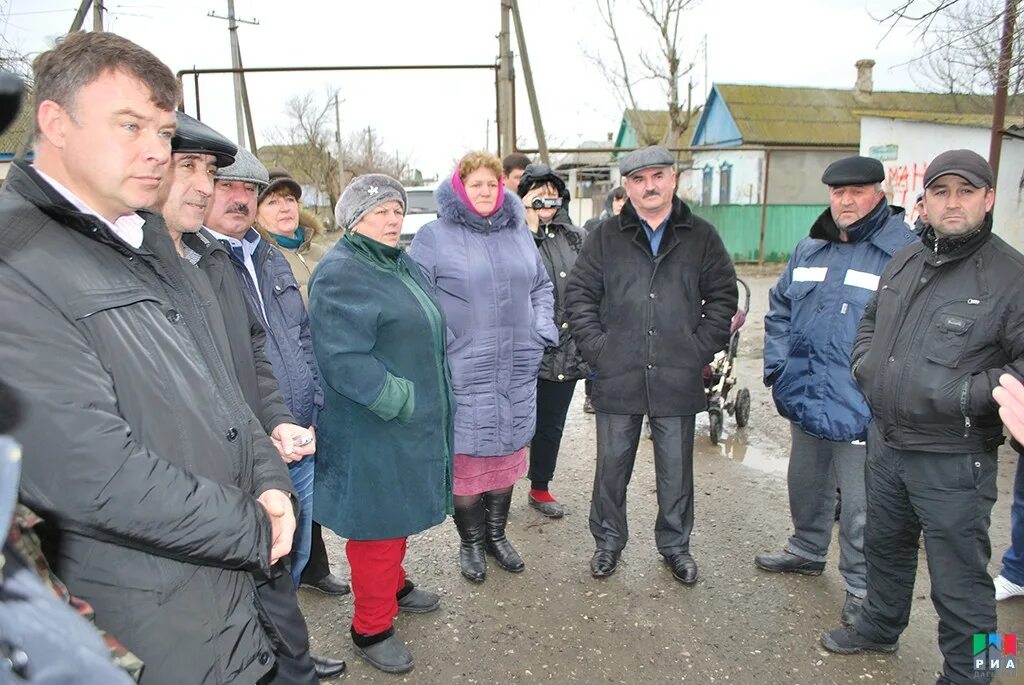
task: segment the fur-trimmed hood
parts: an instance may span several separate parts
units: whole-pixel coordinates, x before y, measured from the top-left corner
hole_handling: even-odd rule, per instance
[[[450,179],[439,185],[435,192],[438,208],[438,216],[443,220],[465,226],[470,229],[481,232],[488,232],[520,227],[526,224],[522,200],[517,196],[504,188],[505,197],[502,205],[496,213],[487,218],[482,217],[471,209],[458,197]]]

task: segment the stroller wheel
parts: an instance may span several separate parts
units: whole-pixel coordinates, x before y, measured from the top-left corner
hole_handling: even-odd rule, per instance
[[[738,427],[744,427],[748,424],[751,404],[751,398],[748,388],[741,388],[737,394],[735,402],[735,419]]]
[[[716,445],[719,444],[721,437],[723,425],[723,419],[721,409],[716,407],[709,408],[709,435],[712,443]]]

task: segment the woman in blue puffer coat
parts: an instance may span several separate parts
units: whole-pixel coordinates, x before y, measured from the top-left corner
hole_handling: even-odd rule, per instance
[[[448,328],[448,357],[456,400],[454,450],[454,517],[461,537],[460,564],[462,574],[471,581],[482,582],[486,574],[485,551],[491,553],[503,569],[521,573],[525,563],[504,535],[514,483],[526,473],[527,463],[526,447],[535,433],[536,379],[545,348],[558,345],[558,333],[554,323],[552,285],[525,221],[522,201],[503,189],[501,161],[487,152],[471,152],[460,161],[450,180],[443,182],[436,191],[439,218],[419,229],[408,253],[417,262],[444,311]]]

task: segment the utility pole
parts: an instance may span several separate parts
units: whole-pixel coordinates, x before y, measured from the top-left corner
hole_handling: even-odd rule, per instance
[[[35,124],[33,119],[33,124],[29,126],[22,139],[16,151],[15,158],[19,160],[24,160],[31,148],[35,137]],[[85,16],[88,12],[92,4],[92,0],[82,0],[70,27],[68,34],[81,30],[84,24]],[[25,106],[31,106],[30,102],[22,105]]]
[[[217,15],[214,11],[210,11],[207,16],[212,18],[225,19],[229,22],[229,32],[232,62],[232,68],[236,70],[234,74],[234,87],[237,133],[237,141],[240,146],[245,147],[247,137],[245,109],[243,94],[245,87],[243,78],[239,44],[237,35],[239,22],[252,25],[259,25],[257,20],[241,20],[236,17],[234,9],[234,0],[227,0],[228,8],[228,16]],[[254,154],[256,150],[251,150]]]
[[[516,144],[514,126],[514,78],[513,59],[510,42],[510,27],[509,17],[512,7],[512,0],[501,0],[501,29],[499,36],[498,104],[497,119],[497,125],[499,134],[498,145],[498,156],[503,157],[513,152]]]
[[[338,189],[339,197],[344,188],[344,183],[343,179],[344,171],[344,165],[341,140],[340,117],[340,110],[338,93],[336,90],[335,94],[334,103],[336,118],[336,129],[335,134],[338,174]]]
[[[1005,116],[1007,104],[1009,75],[1014,39],[1015,22],[1017,11],[1018,0],[1006,0],[999,58],[997,69],[997,81],[994,102],[994,111],[990,143],[989,163],[993,171],[993,185],[998,177],[1002,140],[1002,132],[1005,122]]]
[[[89,10],[92,4],[92,0],[82,0],[80,5],[72,22],[71,27],[68,32],[68,34],[81,30],[84,23],[85,16]]]
[[[93,32],[103,32],[103,10],[104,12],[103,0],[93,0],[93,6],[92,10],[93,16]]]
[[[521,18],[519,10],[518,0],[511,0],[511,6],[515,27],[520,56],[523,66],[524,77],[531,109],[535,132],[537,139],[541,160],[545,164],[550,165],[550,160],[538,102],[533,80]]]

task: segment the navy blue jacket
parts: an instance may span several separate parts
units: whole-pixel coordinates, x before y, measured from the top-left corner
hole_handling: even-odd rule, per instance
[[[299,286],[287,261],[277,248],[261,238],[253,255],[263,307],[265,314],[262,322],[267,334],[264,352],[271,363],[282,395],[297,424],[304,427],[315,425],[318,412],[323,406],[323,393],[311,339],[308,315]],[[261,312],[259,300],[244,263],[229,249],[236,274],[254,311]]]
[[[866,217],[849,228],[847,242],[842,242],[828,208],[816,221],[809,236],[798,243],[786,269],[769,294],[769,311],[765,318],[764,383],[770,387],[779,413],[797,424],[809,435],[829,440],[845,442],[864,439],[871,414],[866,402],[850,373],[850,357],[858,325],[867,304],[877,289],[880,276],[894,253],[916,239],[904,220],[904,209],[886,205],[883,201]]]

